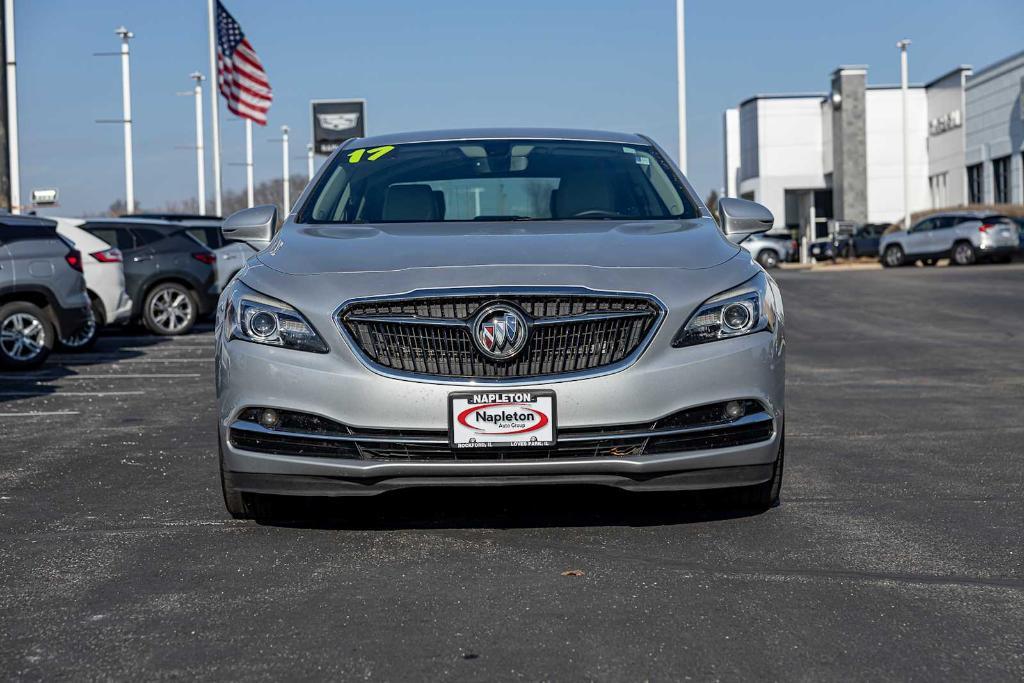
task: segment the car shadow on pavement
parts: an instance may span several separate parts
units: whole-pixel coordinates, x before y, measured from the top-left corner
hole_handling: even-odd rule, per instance
[[[371,497],[294,499],[279,499],[273,518],[260,519],[259,524],[292,528],[357,530],[524,528],[629,526],[638,527],[672,525],[733,519],[759,515],[761,511],[736,507],[725,494],[713,491],[693,492],[631,492],[596,486],[529,487],[428,488],[389,492]]]
[[[133,328],[115,328],[111,331],[103,331],[93,348],[78,352],[56,349],[43,365],[29,370],[10,370],[0,371],[0,404],[57,395],[61,392],[60,380],[81,374],[77,368],[100,366],[143,357],[145,348],[167,343],[168,338],[153,336],[139,336],[140,332]]]

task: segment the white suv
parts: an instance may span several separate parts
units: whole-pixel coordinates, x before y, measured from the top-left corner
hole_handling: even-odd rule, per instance
[[[132,301],[126,291],[121,251],[78,226],[85,222],[79,219],[55,218],[58,234],[70,240],[81,253],[87,290],[92,304],[95,325],[86,328],[68,338],[61,338],[61,344],[72,350],[86,349],[94,343],[98,329],[105,325],[127,321],[132,312]]]
[[[925,265],[933,265],[941,258],[950,258],[952,265],[968,265],[982,259],[988,259],[1000,262],[1009,262],[1017,250],[1019,242],[1019,229],[1015,222],[1004,215],[975,211],[956,211],[930,215],[907,230],[898,230],[881,236],[879,252],[882,264],[887,267],[911,265],[921,260]]]

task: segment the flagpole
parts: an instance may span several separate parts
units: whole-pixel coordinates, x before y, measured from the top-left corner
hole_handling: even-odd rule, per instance
[[[6,107],[7,113],[8,160],[10,212],[14,214],[19,214],[21,210],[19,152],[18,115],[16,73],[14,15],[14,0],[4,0],[3,6],[4,18],[6,76],[7,80]]]
[[[209,53],[211,81],[210,89],[211,109],[211,118],[213,181],[214,202],[215,215],[223,216],[222,195],[221,160],[218,89],[215,84],[219,81],[219,72],[217,68],[216,45],[215,6],[215,0],[208,0],[208,15]]]
[[[308,176],[307,181],[311,181],[313,177],[314,173],[314,148],[312,143],[307,143],[307,174]]]
[[[246,118],[245,121],[246,147],[246,167],[247,189],[247,207],[254,207],[254,184],[253,161],[252,119]]]
[[[283,184],[283,205],[282,216],[287,216],[290,208],[290,186],[289,153],[289,128],[286,124],[281,127],[282,133],[282,162]]]

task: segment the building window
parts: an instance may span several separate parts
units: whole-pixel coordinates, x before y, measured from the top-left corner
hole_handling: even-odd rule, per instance
[[[929,183],[931,196],[932,208],[944,208],[948,206],[948,173],[944,172],[939,174],[934,175],[929,177]]]
[[[1010,155],[992,160],[993,174],[993,186],[994,202],[998,204],[1010,203]]]
[[[978,204],[983,203],[983,164],[976,164],[967,167],[968,195],[968,202],[972,204]]]

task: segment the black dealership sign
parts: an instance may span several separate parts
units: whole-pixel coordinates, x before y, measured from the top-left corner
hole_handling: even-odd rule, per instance
[[[347,139],[365,136],[365,100],[315,100],[311,102],[313,121],[313,141],[315,153],[322,155],[329,155]]]

